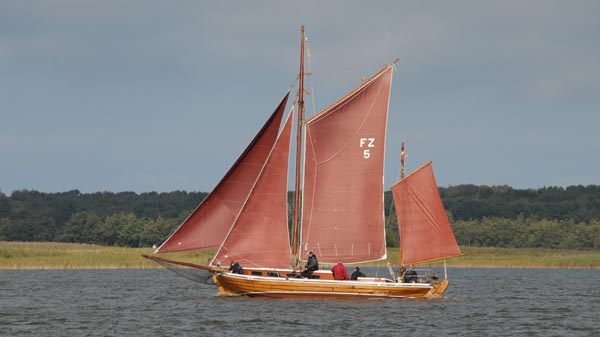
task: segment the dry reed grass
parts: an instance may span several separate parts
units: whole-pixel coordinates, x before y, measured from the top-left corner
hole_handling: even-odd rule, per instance
[[[158,264],[143,258],[140,254],[151,254],[153,248],[135,248],[113,247],[86,244],[35,242],[0,242],[0,269],[150,269],[161,268]],[[462,250],[468,255],[446,261],[449,267],[513,268],[555,268],[578,269],[600,269],[600,252],[596,251],[563,250],[541,249],[516,249],[463,247]],[[209,252],[201,253],[169,254],[168,258],[179,259],[194,263],[203,264],[213,255]],[[388,261],[393,265],[397,264],[398,254],[396,249],[388,249]],[[422,266],[440,267],[443,263],[437,262]],[[382,262],[369,264],[373,266],[381,266]]]

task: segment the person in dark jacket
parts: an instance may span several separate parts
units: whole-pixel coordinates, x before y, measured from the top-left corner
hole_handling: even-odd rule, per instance
[[[229,268],[229,272],[230,270],[232,273],[243,274],[243,269],[239,264],[238,262],[232,261]]]
[[[418,282],[418,278],[417,273],[414,269],[414,265],[410,265],[408,269],[404,272],[403,279],[405,283],[414,283]]]
[[[318,270],[318,261],[316,256],[312,251],[308,251],[308,259],[303,271],[301,272],[302,277],[310,278],[310,277],[314,271]]]
[[[350,279],[353,280],[357,280],[358,277],[366,277],[364,273],[361,272],[359,267],[355,267],[354,272],[352,274]]]

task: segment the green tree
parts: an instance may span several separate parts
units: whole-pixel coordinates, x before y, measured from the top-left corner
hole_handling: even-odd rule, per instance
[[[388,222],[386,226],[386,246],[389,247],[399,247],[399,233],[396,216],[395,215],[393,216],[388,218]]]
[[[143,225],[144,221],[139,219],[132,213],[124,214],[126,213],[121,213],[110,216],[110,218],[121,225],[118,234],[118,239],[116,244],[120,246],[135,247],[140,247],[143,229]]]
[[[95,237],[96,229],[100,222],[99,217],[93,212],[78,212],[73,215],[65,224],[60,232],[57,236],[57,240],[63,242],[92,243],[96,243]]]
[[[554,220],[541,220],[534,223],[530,226],[529,240],[529,247],[538,248],[560,248],[562,240],[566,233],[559,222]]]
[[[600,227],[595,224],[578,223],[570,227],[564,239],[562,240],[561,245],[562,248],[577,249],[593,249],[598,248],[596,244],[599,236],[600,236]]]
[[[18,219],[12,219],[2,218],[0,221],[0,240],[5,241],[33,241],[33,239],[37,230],[37,227],[31,223],[24,220]]]
[[[0,191],[0,219],[9,217],[11,213],[10,199],[4,194]]]
[[[162,243],[173,230],[177,223],[172,219],[166,219],[162,217],[159,217],[155,220],[145,221],[143,225],[143,230],[140,234],[140,245],[144,247],[153,246],[155,245],[158,246]]]

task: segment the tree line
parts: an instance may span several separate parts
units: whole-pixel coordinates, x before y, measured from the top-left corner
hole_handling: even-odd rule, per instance
[[[161,243],[189,214],[208,194],[204,192],[188,192],[178,191],[166,193],[158,193],[154,192],[138,194],[133,192],[123,192],[119,193],[103,192],[84,194],[76,190],[59,193],[44,193],[27,190],[19,190],[7,196],[0,192],[0,241],[39,241],[85,243],[133,247],[146,247]]]
[[[144,247],[160,244],[196,207],[208,195],[204,192],[190,192],[178,191],[166,193],[102,192],[85,194],[75,190],[58,193],[45,193],[28,190],[19,190],[7,196],[0,191],[0,241],[47,241],[89,243],[133,247]],[[600,186],[545,187],[538,189],[514,189],[508,186],[459,185],[440,188],[440,193],[459,244],[486,247],[517,247],[600,249]],[[398,233],[391,194],[388,190],[385,194],[385,204],[388,247],[398,246]]]

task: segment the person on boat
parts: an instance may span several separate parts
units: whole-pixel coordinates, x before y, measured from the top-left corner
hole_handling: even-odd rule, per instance
[[[234,273],[241,274],[243,274],[243,269],[239,264],[238,262],[232,261],[230,265],[229,270],[230,271]]]
[[[417,274],[417,273],[414,269],[414,265],[410,265],[408,269],[404,272],[403,279],[405,283],[416,283],[418,279]]]
[[[310,277],[314,271],[318,270],[318,261],[316,256],[313,252],[312,250],[308,252],[308,259],[303,271],[301,274],[303,277],[310,278]]]
[[[406,273],[407,269],[404,265],[402,265],[399,270],[400,280],[402,282],[404,282],[404,274]]]
[[[361,272],[359,266],[355,267],[354,271],[351,276],[351,280],[356,280],[360,277],[366,277],[364,273]]]
[[[333,274],[334,280],[349,280],[349,278],[348,273],[346,268],[343,264],[341,260],[331,269],[331,270]]]

